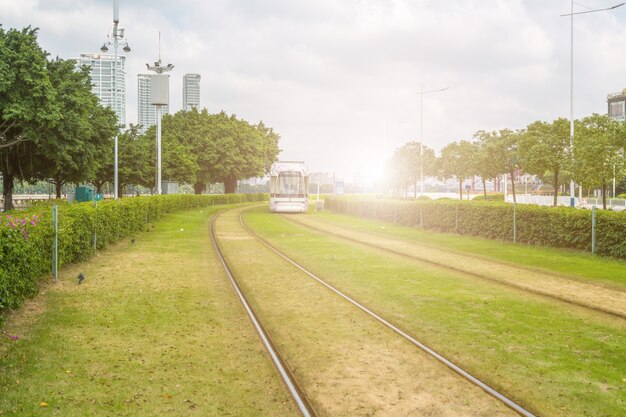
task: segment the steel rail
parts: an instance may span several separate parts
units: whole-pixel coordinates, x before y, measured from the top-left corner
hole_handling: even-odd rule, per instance
[[[558,301],[596,312],[597,313],[606,314],[619,319],[626,319],[626,315],[619,312],[607,309],[600,306],[596,306],[587,304],[546,292],[537,290],[510,282],[500,280],[478,273],[451,266],[419,256],[411,255],[351,237],[329,231],[307,224],[295,220],[289,216],[280,215],[288,221],[317,232],[360,244],[416,261],[423,262],[438,267],[452,271],[465,274],[494,283]],[[488,262],[499,265],[508,266],[521,269],[525,268],[508,264],[504,262],[500,262],[496,260],[485,260]],[[485,261],[483,258],[469,254],[462,254],[462,256],[474,259],[480,261]],[[365,231],[359,231],[373,237],[378,237],[373,233]],[[397,239],[385,237],[390,240],[400,241]],[[557,277],[568,278],[557,275]],[[532,269],[526,269],[532,272]]]
[[[292,260],[255,232],[248,227],[243,220],[243,211],[238,218],[243,228],[251,235],[280,257],[318,282],[347,301],[354,305],[422,350],[433,357],[453,371],[466,379],[500,401],[505,405],[523,417],[538,417],[515,402],[463,369],[401,329],[385,319],[367,307],[321,279],[304,267]]]
[[[217,241],[214,225],[216,220],[219,216],[214,216],[210,223],[210,230],[211,240],[221,264],[229,279],[229,280],[261,339],[273,362],[280,376],[304,417],[317,417],[317,414],[284,360],[272,340],[269,334],[261,322],[258,316],[245,296],[228,265]]]

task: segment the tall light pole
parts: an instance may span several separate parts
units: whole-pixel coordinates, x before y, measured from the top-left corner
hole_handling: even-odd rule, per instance
[[[108,51],[109,47],[113,47],[114,53],[113,73],[112,75],[113,101],[112,106],[117,115],[117,93],[118,47],[123,45],[123,51],[129,53],[131,50],[127,42],[124,37],[124,29],[118,27],[119,21],[119,0],[113,0],[113,22],[114,24],[111,35],[108,36],[108,40],[104,43],[100,49],[104,54]],[[118,199],[118,144],[118,136],[116,132],[114,139],[114,198]]]
[[[445,91],[450,88],[447,87],[440,89],[423,91],[423,85],[420,85],[420,91],[417,93],[420,97],[420,195],[423,195],[424,191],[424,185],[423,152],[423,95],[427,94]]]
[[[570,16],[571,31],[570,36],[571,43],[570,44],[570,97],[570,151],[572,155],[572,162],[574,159],[574,149],[573,145],[574,139],[574,105],[573,101],[574,81],[574,48],[574,30],[573,25],[574,19],[574,15],[592,13],[602,11],[612,10],[624,5],[626,3],[622,3],[606,8],[594,9],[578,12],[574,12],[574,0],[571,0],[571,12],[568,14],[562,14],[561,17]],[[573,174],[570,183],[570,206],[574,208],[575,196],[575,187],[573,178]]]
[[[163,73],[171,71],[174,67],[172,64],[162,65],[161,61],[160,32],[159,33],[159,59],[153,65],[145,64],[148,70],[156,72],[151,78],[151,104],[156,105],[157,115],[157,136],[156,140],[157,154],[157,174],[156,183],[157,194],[162,194],[162,181],[161,174],[162,170],[161,163],[161,132],[162,106],[168,104],[169,98],[169,78]]]

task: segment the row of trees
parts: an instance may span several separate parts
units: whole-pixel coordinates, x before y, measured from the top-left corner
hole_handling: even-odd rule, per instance
[[[593,114],[575,122],[575,132],[573,154],[570,145],[570,125],[568,119],[560,118],[550,123],[537,121],[520,130],[479,131],[475,133],[472,139],[450,143],[443,148],[439,157],[428,147],[423,147],[423,157],[420,159],[420,143],[410,142],[397,149],[389,164],[389,177],[394,187],[404,187],[408,184],[414,184],[416,189],[423,163],[424,175],[444,179],[455,177],[459,182],[459,191],[462,196],[462,183],[468,177],[479,176],[486,191],[485,181],[507,173],[513,179],[516,172],[525,172],[539,177],[552,185],[554,192],[553,205],[557,204],[557,190],[573,178],[576,183],[588,189],[601,189],[605,208],[607,188],[614,177],[618,180],[626,178],[626,161],[623,154],[626,143],[626,124],[615,121],[604,115]],[[514,202],[516,198],[515,184],[512,180],[512,191]]]
[[[61,196],[61,188],[68,183],[92,183],[100,193],[105,184],[113,182],[113,136],[119,133],[119,195],[125,185],[135,184],[151,188],[155,186],[156,168],[155,127],[151,128],[141,135],[138,126],[131,126],[121,133],[113,110],[102,106],[93,92],[88,67],[76,68],[74,60],[50,59],[37,42],[37,29],[29,27],[21,30],[11,29],[5,30],[0,25],[0,172],[2,180],[5,209],[12,209],[12,197],[14,185],[17,181],[26,182],[47,181],[55,185],[57,198]],[[194,110],[165,116],[163,120],[163,178],[194,185],[196,193],[203,193],[208,183],[223,182],[226,194],[236,191],[237,180],[263,175],[277,158],[279,135],[262,123],[251,124],[237,117]]]
[[[225,113],[211,114],[205,109],[199,111],[195,110],[186,112],[181,111],[173,115],[164,115],[162,122],[162,142],[163,178],[193,185],[196,195],[205,191],[208,184],[223,183],[225,193],[235,193],[238,180],[265,175],[269,171],[271,164],[277,160],[279,135],[263,123],[251,124],[233,115],[229,116]],[[132,184],[151,188],[155,186],[156,168],[156,131],[153,125],[144,134],[140,134],[137,125],[130,128],[119,136],[119,181],[120,191],[124,186]],[[99,192],[110,177],[113,167],[111,163],[101,167],[100,175],[93,182]],[[113,161],[112,151],[107,161]]]

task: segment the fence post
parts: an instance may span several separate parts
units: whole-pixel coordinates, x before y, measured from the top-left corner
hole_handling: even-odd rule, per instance
[[[456,205],[455,208],[455,232],[458,233],[458,205]]]
[[[595,254],[596,250],[596,206],[593,206],[592,209],[592,254]]]
[[[95,213],[94,216],[94,226],[93,243],[93,247],[94,253],[96,252],[97,248],[97,212],[98,214],[97,207],[97,200],[94,200]]]
[[[58,275],[58,205],[54,203],[52,210],[54,233],[52,253],[52,272],[53,280],[57,281]]]
[[[516,223],[516,205],[514,201],[513,208],[513,242],[516,243],[517,232]]]

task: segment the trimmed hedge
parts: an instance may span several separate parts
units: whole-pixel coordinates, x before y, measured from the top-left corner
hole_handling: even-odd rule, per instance
[[[61,203],[58,210],[59,232],[58,238],[59,250],[58,268],[65,264],[88,259],[94,252],[94,231],[96,235],[97,248],[101,249],[135,233],[149,230],[150,224],[156,221],[165,213],[192,208],[266,200],[267,194],[231,194],[229,195],[170,195],[135,197],[103,201],[96,203]],[[52,203],[35,205],[27,211],[0,214],[0,322],[6,310],[18,308],[25,298],[36,295],[38,282],[51,272],[52,248],[54,233],[52,219]]]
[[[324,203],[326,208],[337,212],[382,220],[406,226],[417,226],[423,229],[513,241],[513,218],[514,206],[503,202],[446,200],[429,202],[425,201],[402,201],[373,199],[351,200],[329,196]],[[562,207],[550,207],[518,204],[515,209],[516,213],[516,241],[535,245],[591,251],[592,211]],[[598,210],[596,214],[596,254],[621,258],[626,258],[626,212],[617,212]]]

